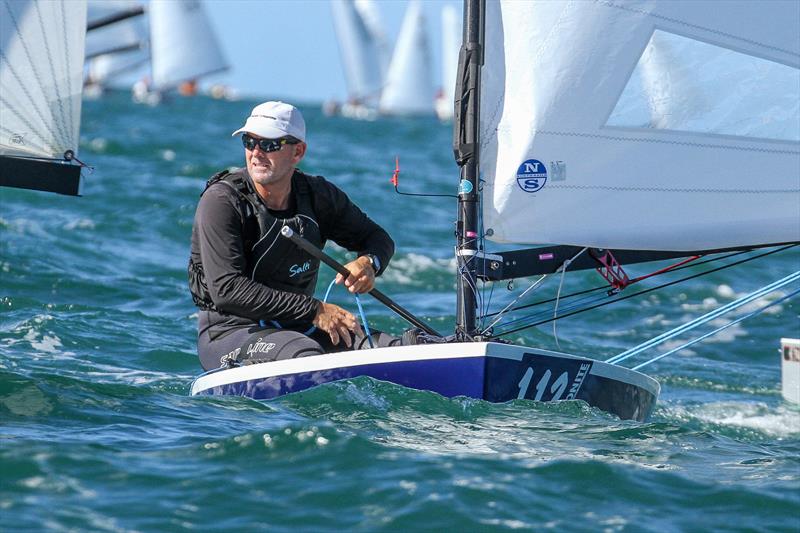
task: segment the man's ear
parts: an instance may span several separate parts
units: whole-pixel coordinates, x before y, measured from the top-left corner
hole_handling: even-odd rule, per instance
[[[291,146],[294,148],[294,155],[293,160],[295,164],[302,160],[306,152],[307,146],[305,142],[301,142]]]

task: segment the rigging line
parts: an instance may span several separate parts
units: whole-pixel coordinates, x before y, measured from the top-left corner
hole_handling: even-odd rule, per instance
[[[742,264],[774,254],[797,246],[797,244],[791,244],[756,255],[728,264],[676,280],[657,286],[634,293],[629,294],[582,309],[561,315],[558,319],[562,319],[573,315],[591,310],[607,305],[638,296],[692,279]],[[502,334],[508,334],[512,333],[540,325],[548,322],[553,319],[548,319],[537,322],[511,330],[506,331]]]
[[[536,280],[527,288],[516,298],[511,302],[502,310],[498,313],[494,321],[489,324],[481,333],[485,333],[491,329],[498,321],[502,319],[503,315],[514,303],[518,301],[523,297],[529,292],[539,286],[548,276],[548,274],[543,274]]]
[[[583,305],[590,303],[598,302],[604,300],[609,297],[605,294],[598,297],[591,296],[587,296],[565,306],[562,310],[562,312],[568,312],[579,308]],[[499,325],[498,327],[508,327],[512,325],[530,320],[537,320],[541,318],[549,316],[549,311],[545,310],[514,319]],[[502,333],[498,333],[500,336]]]
[[[672,272],[676,272],[686,268],[697,267],[720,260],[723,260],[740,255],[751,252],[753,249],[748,249],[727,254],[723,256],[709,258],[709,259],[694,264],[686,265],[671,270]],[[606,285],[596,287],[575,292],[562,297],[562,300],[576,296],[578,296],[601,290],[607,290],[608,286]],[[556,298],[550,298],[548,299],[517,307],[510,311],[515,311],[553,302]],[[497,314],[497,312],[488,314],[487,316],[493,316]]]
[[[678,351],[689,347],[725,329],[763,312],[770,307],[777,305],[795,296],[800,293],[800,287],[785,296],[773,302],[771,302],[731,322],[701,336],[678,347],[668,351],[655,357],[632,368],[634,370],[638,370],[645,366],[664,358],[669,355]]]
[[[649,274],[640,276],[629,280],[628,285],[668,272],[677,270],[681,267],[686,265],[704,256],[702,255],[695,255],[690,257]]]
[[[749,294],[710,312],[636,346],[606,360],[607,363],[616,364],[624,360],[634,356],[654,346],[692,329],[705,323],[745,304],[749,303],[794,281],[800,280],[800,271],[797,271],[792,274],[757,290]]]
[[[585,247],[577,253],[574,257],[564,262],[561,269],[561,275],[555,301],[552,326],[553,324],[553,333],[556,345],[558,349],[561,349],[557,336],[556,321],[557,321],[559,301],[564,279],[566,271],[572,262],[576,259],[589,248]]]
[[[498,330],[493,335],[499,337],[505,335],[509,330],[504,328],[509,328],[514,325],[520,323],[525,324],[535,320],[542,320],[543,324],[553,319],[550,316],[548,311],[544,311],[537,313],[506,322],[498,326]],[[586,303],[582,302],[571,304],[569,306],[565,306],[562,311],[562,316],[567,313],[579,308],[583,305],[590,303],[598,302],[608,297],[609,296],[604,295],[600,297],[586,298]]]

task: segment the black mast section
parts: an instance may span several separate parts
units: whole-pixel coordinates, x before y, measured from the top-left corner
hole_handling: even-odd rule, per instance
[[[467,340],[477,334],[476,259],[480,241],[478,222],[479,194],[479,118],[480,96],[480,70],[483,63],[483,48],[485,0],[464,0],[463,42],[459,56],[459,67],[455,95],[453,148],[456,161],[461,168],[458,201],[458,216],[456,229],[457,288],[456,335],[459,340]]]

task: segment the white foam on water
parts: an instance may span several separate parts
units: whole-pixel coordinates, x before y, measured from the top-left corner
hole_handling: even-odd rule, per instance
[[[423,255],[414,253],[410,253],[406,255],[392,259],[391,268],[386,271],[383,277],[387,280],[392,282],[408,284],[419,280],[419,273],[430,271],[447,272],[453,269],[452,259],[436,259]]]
[[[754,430],[773,437],[800,437],[800,411],[784,405],[773,407],[763,403],[724,402],[701,405],[688,411],[690,415],[702,421],[720,425]]]
[[[66,225],[65,223],[64,229],[71,231],[77,229],[95,229],[96,225],[95,222],[87,218],[80,218],[69,221]]]

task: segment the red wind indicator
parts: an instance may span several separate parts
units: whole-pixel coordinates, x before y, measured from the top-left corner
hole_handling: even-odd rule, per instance
[[[393,175],[390,181],[394,186],[396,188],[398,187],[399,179],[400,168],[399,165],[399,157],[396,156],[396,167],[394,171]]]

